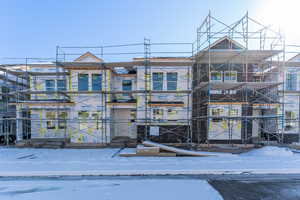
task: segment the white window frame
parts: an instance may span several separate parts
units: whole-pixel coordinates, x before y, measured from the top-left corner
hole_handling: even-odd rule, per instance
[[[222,71],[211,71],[210,74],[210,78],[209,76],[210,80],[211,81],[218,82],[222,82],[223,80],[223,75]],[[212,80],[212,73],[220,73],[221,77],[221,79],[219,80]]]
[[[224,79],[224,82],[237,82],[237,71],[224,71],[224,77],[223,75]],[[230,73],[230,80],[225,80],[226,74],[226,73]],[[231,73],[235,73],[235,80],[232,80],[231,77]]]

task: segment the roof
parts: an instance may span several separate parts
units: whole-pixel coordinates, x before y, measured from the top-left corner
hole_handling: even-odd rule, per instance
[[[73,61],[76,62],[102,62],[104,61],[100,58],[99,58],[90,52],[87,52],[85,53]]]
[[[210,49],[224,49],[222,50],[227,49],[245,49],[245,47],[236,41],[232,39],[227,36],[225,36],[221,38],[215,41],[215,42],[210,45]],[[209,49],[209,47],[207,47],[203,50],[205,51]]]
[[[228,62],[233,63],[246,63],[244,62],[251,63],[259,63],[280,53],[282,51],[276,50],[238,50],[230,49],[226,50],[214,49],[213,50],[207,51],[201,51],[196,55],[197,63],[219,63],[224,63]]]

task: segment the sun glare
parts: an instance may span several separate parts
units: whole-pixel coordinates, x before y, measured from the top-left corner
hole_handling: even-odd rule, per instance
[[[262,5],[258,14],[262,20],[264,24],[274,25],[271,27],[278,29],[283,32],[286,37],[287,41],[291,41],[295,42],[299,41],[300,35],[300,24],[299,26],[300,12],[299,10],[300,6],[300,0],[264,0],[260,1]]]

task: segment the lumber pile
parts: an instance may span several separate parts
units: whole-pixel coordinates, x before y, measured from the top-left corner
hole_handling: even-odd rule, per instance
[[[153,142],[148,141],[144,141],[142,145],[138,145],[135,153],[120,153],[119,156],[126,157],[146,156],[165,157],[185,156],[215,156],[214,154],[210,153],[206,153],[194,151],[186,150],[168,146]]]

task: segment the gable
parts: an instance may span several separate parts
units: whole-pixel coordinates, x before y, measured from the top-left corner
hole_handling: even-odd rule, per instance
[[[235,49],[239,50],[240,49],[244,49],[244,47],[237,42],[228,38],[229,37],[226,37],[222,38],[211,45],[211,49]]]
[[[78,62],[102,62],[104,61],[100,58],[99,58],[93,54],[89,52],[86,52],[86,53],[82,55],[73,61]]]

